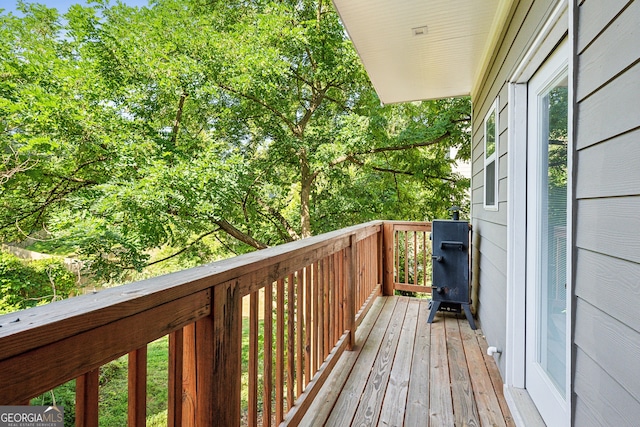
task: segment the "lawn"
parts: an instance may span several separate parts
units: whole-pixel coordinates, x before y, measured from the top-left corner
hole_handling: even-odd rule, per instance
[[[121,427],[127,425],[128,402],[127,397],[128,373],[128,357],[125,355],[101,367],[100,374],[99,423],[100,427]],[[166,336],[148,344],[147,387],[147,427],[163,427],[167,425],[168,377],[168,337]],[[75,426],[75,381],[70,381],[32,400],[31,405],[44,405],[57,404],[65,407],[65,426]],[[248,375],[247,371],[248,361],[248,348],[249,324],[248,317],[243,317],[243,350],[242,361],[243,377],[242,381],[243,387],[242,399],[243,411],[246,411],[248,397],[247,396]],[[262,333],[259,338],[259,344],[262,349]]]

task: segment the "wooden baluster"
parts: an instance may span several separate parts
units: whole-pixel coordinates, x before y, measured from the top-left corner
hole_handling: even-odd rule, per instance
[[[270,427],[272,415],[272,390],[273,384],[272,380],[273,368],[273,354],[272,350],[273,342],[273,316],[272,309],[273,285],[270,283],[265,286],[264,297],[264,369],[263,376],[264,380],[263,393],[263,427]]]
[[[339,308],[336,319],[338,323],[338,337],[340,337],[345,330],[344,316],[345,296],[345,292],[344,294],[346,279],[345,281],[344,268],[344,255],[347,249],[343,249],[337,255],[336,253],[337,258],[336,258],[338,265],[337,281],[338,297],[338,306]]]
[[[318,292],[317,298],[318,304],[318,323],[317,327],[318,337],[318,343],[316,363],[317,364],[316,368],[318,371],[324,360],[324,338],[325,334],[324,297],[324,260],[319,260],[317,268],[318,276],[317,280]]]
[[[418,285],[418,234],[415,230],[413,233],[413,281],[412,285]]]
[[[321,275],[322,279],[322,288],[323,328],[323,343],[322,364],[329,353],[331,348],[330,339],[330,329],[329,296],[330,289],[329,286],[329,280],[328,259],[324,258],[321,265],[322,273]]]
[[[355,237],[353,234],[350,238],[350,245],[347,251],[345,252],[346,260],[347,284],[346,294],[347,302],[347,308],[345,311],[346,323],[346,327],[350,332],[350,337],[348,346],[348,350],[353,350],[355,343],[356,322],[355,321],[356,305],[355,301],[356,297],[356,274],[357,274],[355,262],[357,255],[357,250]]]
[[[196,324],[192,323],[183,328],[183,358],[182,389],[181,395],[182,403],[182,415],[181,419],[183,427],[196,427],[197,380],[196,375],[197,371],[196,350]]]
[[[371,236],[371,251],[372,269],[371,288],[369,294],[375,289],[377,285],[382,283],[381,278],[381,271],[380,266],[382,265],[380,261],[381,252],[380,250],[380,246],[378,242],[378,235],[373,235],[375,236]]]
[[[370,255],[368,246],[366,241],[360,241],[358,247],[362,254],[362,273],[365,277],[363,284],[363,291],[361,301],[361,306],[366,301],[370,293],[370,282],[369,257]]]
[[[147,363],[147,345],[129,353],[128,358],[128,426],[133,427],[144,427],[146,424],[146,395]]]
[[[404,280],[404,284],[408,284],[409,282],[408,276],[409,270],[409,247],[408,243],[409,240],[408,231],[404,230],[404,269],[405,275]]]
[[[336,315],[335,310],[335,302],[336,298],[335,291],[335,269],[334,256],[332,255],[328,257],[327,280],[328,302],[328,331],[327,350],[325,356],[326,357],[336,342],[335,335],[335,319]]]
[[[336,289],[336,341],[341,337],[344,331],[344,323],[343,308],[344,302],[343,300],[344,296],[343,291],[344,287],[343,262],[342,264],[344,250],[342,250],[335,254],[335,264],[337,265],[335,277]]]
[[[284,332],[284,279],[278,279],[277,284],[276,322],[276,423],[278,424],[283,421],[284,417]]]
[[[258,291],[250,293],[249,334],[249,340],[248,393],[248,424],[252,427],[256,427],[258,417],[257,410],[258,404],[257,400],[258,396]]]
[[[294,274],[289,274],[287,281],[287,410],[291,409],[293,405],[295,396],[295,329],[295,293]]]
[[[399,278],[400,272],[400,231],[396,231],[392,234],[394,234],[394,248],[395,264],[395,268],[393,276],[394,286],[396,282],[400,282],[400,276]]]
[[[374,285],[374,280],[376,275],[373,269],[374,264],[373,261],[375,258],[375,254],[372,248],[372,243],[371,238],[367,238],[362,244],[366,247],[365,252],[367,259],[367,285],[365,295],[365,300],[370,295]]]
[[[304,320],[303,316],[304,312],[304,270],[299,270],[296,275],[297,279],[296,284],[296,352],[296,398],[302,394],[304,377],[303,372],[303,344]]]
[[[313,355],[312,371],[312,375],[315,375],[320,366],[319,361],[320,335],[320,323],[319,318],[320,314],[319,307],[319,271],[318,264],[316,261],[312,267],[313,293],[312,298],[313,308],[312,306],[313,326],[313,334],[311,354]]]
[[[312,294],[312,276],[311,274],[312,266],[307,266],[305,269],[305,334],[304,357],[305,388],[308,385],[312,377],[311,371],[312,337],[313,325],[311,316],[312,310],[312,303],[313,299]]]
[[[377,249],[376,278],[376,285],[379,284],[382,286],[384,279],[384,267],[383,269],[384,264],[383,262],[384,258],[383,233],[383,226],[381,229],[375,236]]]
[[[425,290],[426,292],[427,280],[427,274],[428,270],[427,263],[427,247],[426,232],[422,232],[422,240],[423,268],[423,286],[425,286]]]
[[[99,390],[99,367],[76,379],[76,426],[81,427],[98,427],[98,412]]]
[[[360,303],[363,304],[367,297],[370,285],[369,282],[369,262],[368,264],[369,259],[368,246],[366,241],[358,242],[359,248],[362,254],[363,283],[361,299]]]
[[[182,328],[169,335],[169,350],[168,373],[168,408],[167,427],[182,427],[183,383],[183,373],[184,333]]]

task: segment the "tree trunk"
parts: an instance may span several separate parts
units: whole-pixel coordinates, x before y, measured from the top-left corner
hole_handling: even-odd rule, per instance
[[[314,178],[310,171],[308,160],[306,152],[303,148],[299,153],[301,174],[300,212],[301,214],[301,238],[311,237],[310,214],[310,197],[312,184]]]

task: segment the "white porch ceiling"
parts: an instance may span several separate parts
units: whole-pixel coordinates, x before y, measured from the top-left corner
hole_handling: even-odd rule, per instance
[[[333,0],[350,37],[381,100],[384,104],[418,100],[469,95],[485,62],[495,34],[500,31],[506,6],[510,4],[511,0]]]

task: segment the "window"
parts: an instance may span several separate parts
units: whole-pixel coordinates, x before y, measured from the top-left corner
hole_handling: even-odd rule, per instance
[[[485,118],[484,123],[484,208],[490,210],[498,210],[498,153],[499,149],[498,144],[499,140],[498,135],[499,130],[498,117],[498,99],[496,99]]]

